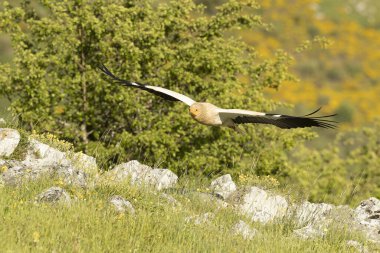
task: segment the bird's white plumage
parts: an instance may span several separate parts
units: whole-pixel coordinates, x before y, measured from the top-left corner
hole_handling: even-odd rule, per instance
[[[218,110],[219,114],[222,119],[231,119],[240,116],[265,116],[265,113],[252,111],[247,110],[235,109],[225,109],[219,108]]]
[[[166,89],[161,87],[146,85],[143,86],[145,87],[159,92],[164,93],[177,99],[181,101],[189,106],[196,102],[192,99],[184,95],[171,90]],[[138,83],[131,82],[132,84],[133,85],[138,87],[142,85],[136,84]]]

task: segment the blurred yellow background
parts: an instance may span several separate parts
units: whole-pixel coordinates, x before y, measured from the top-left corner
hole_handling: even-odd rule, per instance
[[[264,21],[274,25],[269,31],[253,32],[245,32],[241,34],[248,42],[254,44],[261,54],[265,56],[273,54],[277,48],[285,48],[294,58],[293,71],[300,80],[281,86],[279,91],[269,90],[268,93],[277,100],[285,101],[295,105],[307,106],[309,110],[322,105],[325,112],[337,112],[339,120],[345,122],[343,128],[353,126],[361,126],[372,122],[380,113],[380,2],[375,0],[351,0],[347,1],[335,0],[301,0],[297,1],[289,0],[259,0]],[[295,45],[299,45],[295,51]]]

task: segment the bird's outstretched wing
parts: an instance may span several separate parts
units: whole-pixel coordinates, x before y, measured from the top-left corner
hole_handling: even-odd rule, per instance
[[[186,96],[176,92],[163,88],[155,86],[145,85],[140,83],[124,80],[117,77],[106,67],[103,64],[102,66],[98,68],[105,74],[110,77],[111,77],[113,81],[120,84],[125,86],[137,88],[154,94],[164,99],[171,101],[180,101],[190,106],[195,102],[194,100]]]
[[[318,112],[322,108],[320,108],[315,111],[309,114],[302,116],[293,116],[276,114],[272,114],[250,111],[246,110],[232,109],[220,109],[219,114],[222,121],[227,120],[232,120],[236,124],[254,123],[269,124],[274,125],[278,127],[287,129],[292,128],[297,128],[312,127],[312,126],[324,128],[336,128],[336,121],[330,120],[325,118],[331,117],[336,115],[335,114],[315,117],[314,114]]]

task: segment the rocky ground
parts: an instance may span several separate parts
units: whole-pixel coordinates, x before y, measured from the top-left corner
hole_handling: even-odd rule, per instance
[[[137,161],[131,161],[117,165],[113,169],[103,173],[99,173],[95,158],[82,153],[62,152],[35,139],[29,138],[22,160],[11,159],[13,153],[19,145],[21,137],[17,130],[6,128],[0,128],[0,165],[1,171],[0,184],[6,187],[23,187],[23,183],[27,180],[35,180],[44,176],[58,177],[66,184],[73,185],[83,188],[91,188],[103,182],[111,182],[115,184],[126,183],[148,188],[159,193],[162,199],[174,206],[182,206],[170,193],[170,189],[176,186],[179,177],[168,169],[152,168]],[[248,187],[238,187],[229,174],[214,179],[209,186],[211,192],[197,194],[206,201],[213,202],[220,208],[232,209],[237,215],[247,218],[254,223],[258,222],[264,224],[276,222],[282,222],[287,219],[291,219],[295,225],[293,231],[294,235],[305,240],[311,240],[324,237],[328,227],[332,225],[344,228],[348,227],[363,234],[369,243],[380,244],[380,200],[376,198],[370,198],[361,202],[359,206],[353,209],[347,206],[336,206],[326,203],[311,203],[307,201],[300,203],[292,203],[288,198],[254,186]],[[69,205],[74,200],[70,194],[60,187],[53,185],[35,197],[35,202],[59,202]],[[137,211],[130,200],[126,199],[122,196],[116,195],[109,198],[109,205],[113,206],[117,212],[135,215]],[[260,232],[251,225],[241,219],[231,227],[231,233],[240,235],[247,240],[251,240]],[[199,215],[187,217],[184,222],[195,224],[207,224],[215,218],[215,213],[207,212]],[[349,240],[345,243],[351,247],[356,248],[358,252],[369,252],[366,246],[357,241]]]

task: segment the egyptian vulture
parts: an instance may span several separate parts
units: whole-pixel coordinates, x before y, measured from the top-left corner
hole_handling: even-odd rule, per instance
[[[137,82],[133,82],[121,79],[117,77],[107,69],[103,64],[100,70],[114,81],[124,86],[136,88],[152,93],[164,99],[171,101],[180,101],[189,106],[189,112],[193,119],[202,124],[210,126],[224,126],[236,129],[237,125],[241,124],[250,123],[270,124],[285,129],[310,127],[335,128],[334,121],[325,118],[334,116],[336,115],[330,115],[315,117],[311,117],[322,108],[304,116],[293,116],[277,114],[274,114],[237,109],[226,109],[220,108],[210,103],[204,102],[197,102],[186,96],[176,92],[160,87],[142,84]]]

